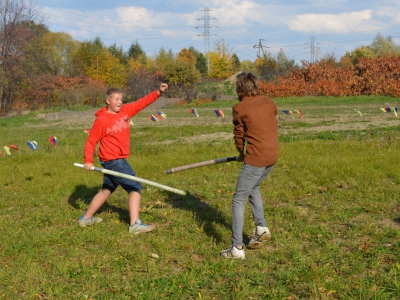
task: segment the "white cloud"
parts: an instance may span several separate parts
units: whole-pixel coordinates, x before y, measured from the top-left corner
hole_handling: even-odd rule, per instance
[[[123,8],[117,8],[116,10],[117,20],[122,24],[126,24],[130,26],[137,26],[141,27],[152,26],[152,22],[154,22],[155,17],[152,12],[142,7],[125,7]],[[113,21],[115,20],[111,20],[109,21]]]
[[[377,23],[372,20],[372,10],[369,9],[357,12],[349,12],[338,14],[307,14],[299,15],[292,20],[288,22],[289,28],[293,31],[304,33],[315,33],[319,34],[328,33],[347,33],[364,30],[371,30],[379,28]]]
[[[278,24],[282,24],[283,16],[288,13],[293,12],[293,9],[283,5],[276,5],[266,4],[265,1],[239,0],[232,0],[228,1],[224,0],[211,0],[207,4],[210,9],[209,16],[218,20],[210,20],[215,25],[219,25],[236,28],[245,27],[250,27],[252,23],[257,23],[261,25],[278,26]]]
[[[323,7],[330,6],[338,4],[348,3],[351,1],[347,0],[314,0],[316,1],[311,1],[312,3],[312,5],[319,6]]]
[[[400,16],[399,7],[400,9],[399,5],[396,7],[382,7],[378,9],[377,8],[376,14],[377,16],[384,17],[388,17],[392,20],[397,24],[400,24]]]
[[[268,51],[273,52],[283,48],[298,59],[308,56],[309,51],[303,47],[309,42],[310,35],[315,37],[322,51],[328,46],[344,52],[361,43],[366,44],[379,32],[386,36],[390,34],[393,36],[400,21],[400,0],[383,0],[379,1],[363,0],[306,0],[302,1],[286,0],[197,0],[188,1],[178,0],[169,3],[162,3],[151,1],[125,1],[115,0],[114,7],[92,3],[55,0],[43,0],[43,2],[52,2],[52,6],[43,6],[44,12],[49,14],[49,28],[53,31],[62,31],[70,33],[73,37],[79,40],[91,39],[99,35],[106,44],[116,43],[127,49],[134,40],[138,41],[147,53],[157,53],[161,47],[177,53],[184,47],[194,46],[201,51],[205,42],[203,24],[204,8],[209,8],[210,23],[210,48],[217,38],[224,38],[225,42],[237,51],[241,59],[252,58],[258,53],[254,47],[261,38],[264,45],[269,47]],[[330,36],[322,38],[323,34]]]

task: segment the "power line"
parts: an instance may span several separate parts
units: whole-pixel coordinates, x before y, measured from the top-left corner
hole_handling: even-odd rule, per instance
[[[86,22],[84,21],[72,19],[67,18],[55,15],[53,15],[46,13],[42,13],[49,16],[50,17],[55,17],[58,19],[62,19],[81,23],[90,25],[103,26],[109,28],[111,27],[121,29],[139,29],[137,28],[144,29],[173,29],[177,28],[181,29],[185,27],[191,27],[189,26],[181,26],[186,24],[183,23],[169,26],[155,27],[146,27],[130,26],[110,25],[106,23],[101,24],[97,23]],[[64,25],[61,25],[57,24],[57,25],[62,26]],[[50,23],[52,23],[51,20]]]
[[[266,46],[263,46],[261,41],[264,41],[264,39],[259,39],[259,44],[257,45],[252,46],[255,48],[258,48],[258,57],[261,57],[261,50],[263,54],[263,57],[265,57],[264,49],[262,48],[270,48]]]
[[[108,36],[116,37],[129,38],[129,36],[116,35],[92,31],[84,29],[80,29],[68,26],[50,22],[51,24],[68,28],[78,30],[84,31],[89,33],[100,34]],[[174,37],[174,35],[169,35],[171,36],[152,37],[142,38],[133,38],[136,39],[144,40],[163,39],[168,39]],[[184,36],[180,35],[175,37],[181,38],[190,37],[188,36]]]
[[[85,21],[87,19],[92,19],[98,21],[100,21],[104,24],[95,24],[93,25],[98,25],[110,27],[128,28],[157,29],[161,29],[178,27],[181,28],[184,23],[171,26],[155,27],[136,26],[132,26],[120,25],[123,24],[129,24],[126,22],[121,22],[123,23],[118,22],[106,21],[102,19],[91,17],[66,10],[38,2],[40,4],[47,7],[61,11],[74,15],[76,15],[80,17],[84,17]],[[77,20],[72,20],[76,22],[81,22],[90,24],[94,24]],[[71,20],[63,17],[55,16],[55,17],[64,19]],[[48,14],[46,15],[48,15],[52,15]]]
[[[132,26],[130,22],[117,22],[115,18],[110,18],[106,20],[99,18],[91,17],[87,14],[82,12],[81,14],[75,12],[77,10],[61,9],[57,8],[55,3],[49,3],[55,6],[46,5],[46,4],[40,2],[51,2],[50,1],[43,0],[36,1],[43,6],[62,11],[72,16],[73,15],[78,16],[79,20],[75,20],[81,24],[90,24],[91,28],[88,28],[89,30],[83,30],[89,33],[99,34],[103,36],[106,31],[100,32],[88,31],[91,29],[102,26],[106,26],[110,28],[125,29],[143,28],[144,29],[173,29],[179,26],[179,24],[167,26],[153,27]],[[264,49],[260,47],[261,43],[253,46],[253,42],[249,41],[252,32],[248,32],[245,36],[241,37],[239,43],[237,36],[244,32],[236,32],[228,30],[233,27],[225,28],[225,34],[229,36],[229,32],[231,34],[230,38],[237,51],[234,53],[242,53],[246,52],[250,58],[250,51],[254,51],[253,48],[257,48],[259,57]],[[314,40],[315,38],[319,39],[318,45],[322,48],[328,44],[333,45],[361,42],[370,42],[370,39],[358,40],[352,40],[351,35],[348,41],[321,42],[321,38],[324,37],[335,36],[358,33],[364,33],[389,30],[394,30],[398,31],[400,27],[396,26],[397,27],[378,28],[374,29],[353,31],[346,33],[342,33],[318,35],[314,35]],[[216,18],[210,18],[209,14],[205,12],[205,10],[212,11],[205,7],[203,18],[197,19],[204,21],[204,25],[195,28],[204,28],[204,33],[200,36],[204,36],[205,52],[210,50],[210,41],[209,37],[213,34],[210,33],[210,28],[213,27],[220,28],[217,26],[210,26],[209,22],[207,23],[206,18],[210,21]],[[275,42],[281,44],[285,40],[291,40],[293,41],[305,38],[298,35],[290,37],[273,39],[268,38],[269,43],[269,48],[274,49],[294,47],[305,47],[305,42],[301,45],[279,45],[277,46],[273,44]],[[167,36],[160,34],[163,37],[157,37],[151,38],[152,35],[148,34],[146,37],[140,40],[162,39],[171,41],[175,39],[183,38],[184,36],[173,35]],[[112,5],[115,7],[115,3],[113,3],[109,0],[95,0],[98,4],[90,3],[88,2],[96,2],[91,0],[82,0],[81,2],[99,6]],[[318,54],[320,50],[314,45],[313,47],[312,42],[307,48],[311,50],[306,52],[311,54],[311,61],[318,59]],[[132,38],[127,36],[123,37],[122,35],[108,34],[106,36],[132,40]],[[71,20],[67,23],[70,25],[74,22],[74,20],[59,16],[53,15],[54,18],[65,20]],[[190,26],[184,26],[187,24],[182,24],[180,30]],[[59,24],[57,25],[69,28],[73,28]],[[100,22],[89,22],[93,20],[97,20]],[[241,43],[242,43],[239,48],[236,44]],[[74,28],[74,29],[79,31],[83,29]],[[125,34],[121,31],[115,33]],[[242,26],[241,31],[246,30]],[[396,45],[398,38],[396,33]],[[77,25],[76,27],[83,26],[81,25]],[[101,31],[100,27],[97,31]],[[251,37],[253,39],[259,37]],[[208,32],[206,29],[208,25]],[[247,39],[245,43],[242,42]]]
[[[209,21],[212,20],[218,20],[215,18],[211,18],[209,15],[210,9],[206,7],[201,11],[204,11],[204,16],[196,20],[202,20],[204,21],[203,26],[198,26],[194,28],[204,28],[204,30],[203,34],[199,34],[198,36],[204,36],[204,53],[207,58],[207,63],[208,71],[210,71],[209,52],[210,52],[209,39],[210,36],[216,34],[211,34],[209,30],[210,28],[211,27],[216,27],[218,26],[210,26]]]

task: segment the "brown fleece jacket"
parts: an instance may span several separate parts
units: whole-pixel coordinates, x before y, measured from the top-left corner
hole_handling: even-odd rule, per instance
[[[265,167],[275,165],[278,159],[278,129],[276,117],[277,115],[277,108],[274,102],[269,98],[265,96],[257,96],[253,97],[244,97],[241,102],[235,105],[232,110],[234,129],[234,139],[236,147],[239,152],[243,152],[245,147],[246,140],[246,154],[244,159],[244,163],[257,167]]]

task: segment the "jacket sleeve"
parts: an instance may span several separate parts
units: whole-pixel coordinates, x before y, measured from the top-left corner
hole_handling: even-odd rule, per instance
[[[244,150],[244,146],[245,142],[244,137],[244,127],[239,117],[239,115],[237,111],[236,111],[234,107],[232,111],[234,130],[233,129],[235,145],[239,152],[243,152]]]
[[[125,109],[129,116],[129,118],[135,115],[148,106],[154,102],[159,98],[157,91],[153,91],[153,92],[138,100],[134,102],[124,105],[124,109]]]
[[[84,153],[84,162],[87,163],[92,163],[94,162],[93,157],[96,147],[97,143],[106,135],[106,127],[98,120],[100,119],[96,119],[93,125],[85,144]]]

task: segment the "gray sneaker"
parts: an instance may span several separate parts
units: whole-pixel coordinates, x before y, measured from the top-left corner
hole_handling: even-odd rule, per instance
[[[227,249],[222,251],[221,250],[221,255],[226,258],[241,259],[245,259],[245,257],[244,246],[242,249],[238,249],[236,246],[232,245]]]
[[[270,231],[269,231],[268,227],[266,227],[256,226],[256,229],[255,229],[252,237],[249,242],[248,247],[248,248],[253,249],[257,249],[261,247],[262,246],[262,242],[270,239],[271,237]]]
[[[98,217],[92,216],[94,217],[83,219],[82,216],[79,220],[79,225],[82,227],[91,226],[89,225],[94,225],[95,223],[99,223],[103,221],[104,220],[100,217]]]
[[[132,234],[136,234],[148,232],[152,231],[155,227],[155,225],[149,225],[142,223],[140,219],[138,219],[135,223],[129,226],[129,233]]]

